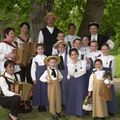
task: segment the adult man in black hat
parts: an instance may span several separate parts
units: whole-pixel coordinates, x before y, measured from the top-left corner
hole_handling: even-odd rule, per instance
[[[114,43],[110,38],[109,36],[104,35],[100,35],[98,32],[99,28],[99,24],[96,22],[90,22],[88,26],[90,34],[89,37],[90,41],[97,41],[98,43],[98,49],[100,50],[102,45],[105,43],[107,43],[111,49],[114,48]]]

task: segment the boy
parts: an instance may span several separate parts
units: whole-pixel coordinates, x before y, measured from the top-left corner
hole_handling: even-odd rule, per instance
[[[57,68],[57,66],[60,62],[60,58],[57,56],[48,56],[44,61],[47,66],[47,69],[40,78],[41,81],[43,82],[47,82],[48,84],[48,98],[50,110],[50,112],[52,115],[53,120],[58,120],[58,117],[61,117],[60,112],[61,114],[61,95],[60,82],[63,78],[62,74],[60,72]]]

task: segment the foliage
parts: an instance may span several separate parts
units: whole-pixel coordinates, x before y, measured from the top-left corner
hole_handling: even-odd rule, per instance
[[[108,0],[107,4],[106,5],[106,9],[104,10],[104,14],[103,19],[101,25],[101,33],[110,35],[111,36],[111,40],[112,39],[115,41],[116,45],[115,49],[119,49],[118,48],[120,49],[120,19],[119,21],[120,17],[120,11],[119,7],[120,5],[120,1],[118,0]],[[120,51],[119,52],[120,54]]]

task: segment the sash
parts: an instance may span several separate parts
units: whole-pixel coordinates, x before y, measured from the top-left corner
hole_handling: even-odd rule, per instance
[[[17,48],[17,44],[18,43],[14,42],[15,44],[14,46],[11,42],[5,41],[1,41],[9,45],[10,46],[14,47],[12,48]],[[16,46],[15,47],[15,45],[16,45]]]
[[[23,42],[28,42],[29,41],[30,35],[29,35],[26,41],[22,38],[20,36],[16,36]]]

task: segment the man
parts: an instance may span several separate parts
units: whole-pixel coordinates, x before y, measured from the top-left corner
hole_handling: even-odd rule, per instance
[[[98,43],[98,49],[100,50],[102,45],[105,43],[107,43],[112,50],[114,47],[114,43],[110,38],[109,36],[104,35],[100,35],[98,32],[99,28],[99,24],[96,22],[90,22],[88,26],[90,34],[89,37],[90,41],[97,41]]]
[[[50,55],[52,54],[52,49],[53,45],[57,42],[56,38],[58,33],[60,30],[55,27],[54,26],[55,21],[57,18],[54,13],[50,12],[45,16],[44,20],[45,18],[46,26],[40,30],[38,39],[38,43],[43,43],[45,46],[45,55],[49,56]]]

